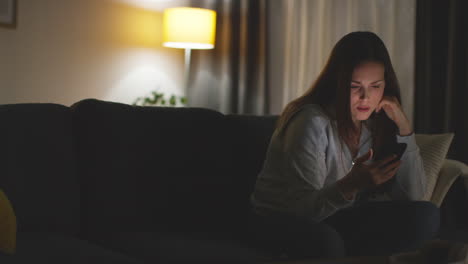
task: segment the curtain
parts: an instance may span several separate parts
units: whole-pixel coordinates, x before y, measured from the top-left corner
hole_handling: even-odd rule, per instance
[[[190,74],[190,83],[188,91],[189,106],[199,106],[214,109],[224,113],[254,114],[262,115],[267,113],[268,105],[268,85],[266,68],[267,62],[266,54],[267,48],[266,36],[267,0],[219,0],[217,1],[192,1],[192,6],[213,9],[217,12],[217,31],[214,50],[198,51],[192,51],[192,70]]]
[[[192,6],[215,9],[218,15],[216,45],[214,50],[201,51],[197,50],[192,52],[192,67],[188,97],[191,106],[199,106],[215,109],[224,113],[263,114],[279,114],[287,103],[304,93],[310,86],[322,68],[334,44],[343,36],[351,31],[362,30],[374,31],[384,40],[389,51],[402,88],[403,105],[411,121],[412,118],[414,83],[414,46],[415,0],[279,0],[192,0]]]
[[[468,163],[468,49],[468,19],[465,13],[468,8],[468,2],[464,0],[432,1],[423,0],[417,0],[416,68],[415,115],[415,130],[419,133],[433,133],[454,132],[455,136],[448,157]]]

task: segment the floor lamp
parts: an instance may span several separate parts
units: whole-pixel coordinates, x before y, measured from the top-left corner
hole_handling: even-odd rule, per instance
[[[177,7],[175,8],[169,8],[164,10],[163,19],[163,46],[168,47],[185,49],[185,61],[184,84],[184,90],[186,98],[188,94],[190,66],[191,49],[213,49],[215,42],[216,20],[216,12],[212,10],[208,9],[184,7]]]

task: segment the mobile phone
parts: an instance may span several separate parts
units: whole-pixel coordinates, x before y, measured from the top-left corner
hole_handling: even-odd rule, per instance
[[[396,155],[396,158],[393,159],[389,162],[387,163],[392,163],[400,160],[403,155],[405,152],[407,146],[406,143],[398,143],[391,146],[389,151],[389,155]]]
[[[389,162],[394,162],[400,160],[406,149],[407,148],[407,144],[405,143],[392,143],[394,144],[389,144],[384,146],[380,154],[375,160],[380,160],[386,158],[391,155],[396,155],[397,157],[391,161]]]
[[[395,144],[387,145],[383,148],[383,152],[381,157],[382,159],[388,157],[388,156],[393,154],[397,156],[396,158],[395,158],[386,164],[389,164],[395,162],[396,162],[401,159],[402,156],[406,150],[408,144],[404,143],[397,143]],[[378,193],[382,193],[388,191],[394,183],[395,179],[394,177],[381,185],[376,187],[374,191]]]
[[[394,146],[392,150],[391,149],[391,153],[397,155],[397,158],[396,156],[395,161],[398,160],[400,160],[405,151],[407,147],[407,144],[405,143],[397,143],[396,145],[392,145]]]

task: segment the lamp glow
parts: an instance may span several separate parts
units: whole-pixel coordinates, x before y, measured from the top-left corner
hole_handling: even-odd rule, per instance
[[[215,42],[216,18],[216,12],[208,9],[181,7],[169,8],[164,11],[163,20],[163,44],[165,47],[189,49],[213,49]]]

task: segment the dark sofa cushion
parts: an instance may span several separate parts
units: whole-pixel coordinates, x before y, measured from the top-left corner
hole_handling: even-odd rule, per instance
[[[205,109],[158,107],[139,107],[95,100],[84,100],[72,106],[78,151],[79,168],[83,197],[82,203],[84,224],[88,234],[98,231],[117,231],[206,230],[226,230],[227,226],[236,226],[235,213],[231,208],[237,201],[230,196],[232,192],[232,148],[233,140],[226,131],[225,118],[221,113]]]
[[[76,167],[73,143],[71,111],[65,106],[53,104],[15,104],[15,105],[0,105],[0,188],[4,190],[13,205],[17,218],[18,231],[45,231],[75,234],[79,232],[79,187],[77,182]]]
[[[0,255],[0,261],[2,264],[13,263],[89,263],[139,263],[136,259],[114,251],[109,250],[94,244],[67,236],[56,234],[40,232],[22,232],[18,233],[17,248],[16,254],[12,256]]]

